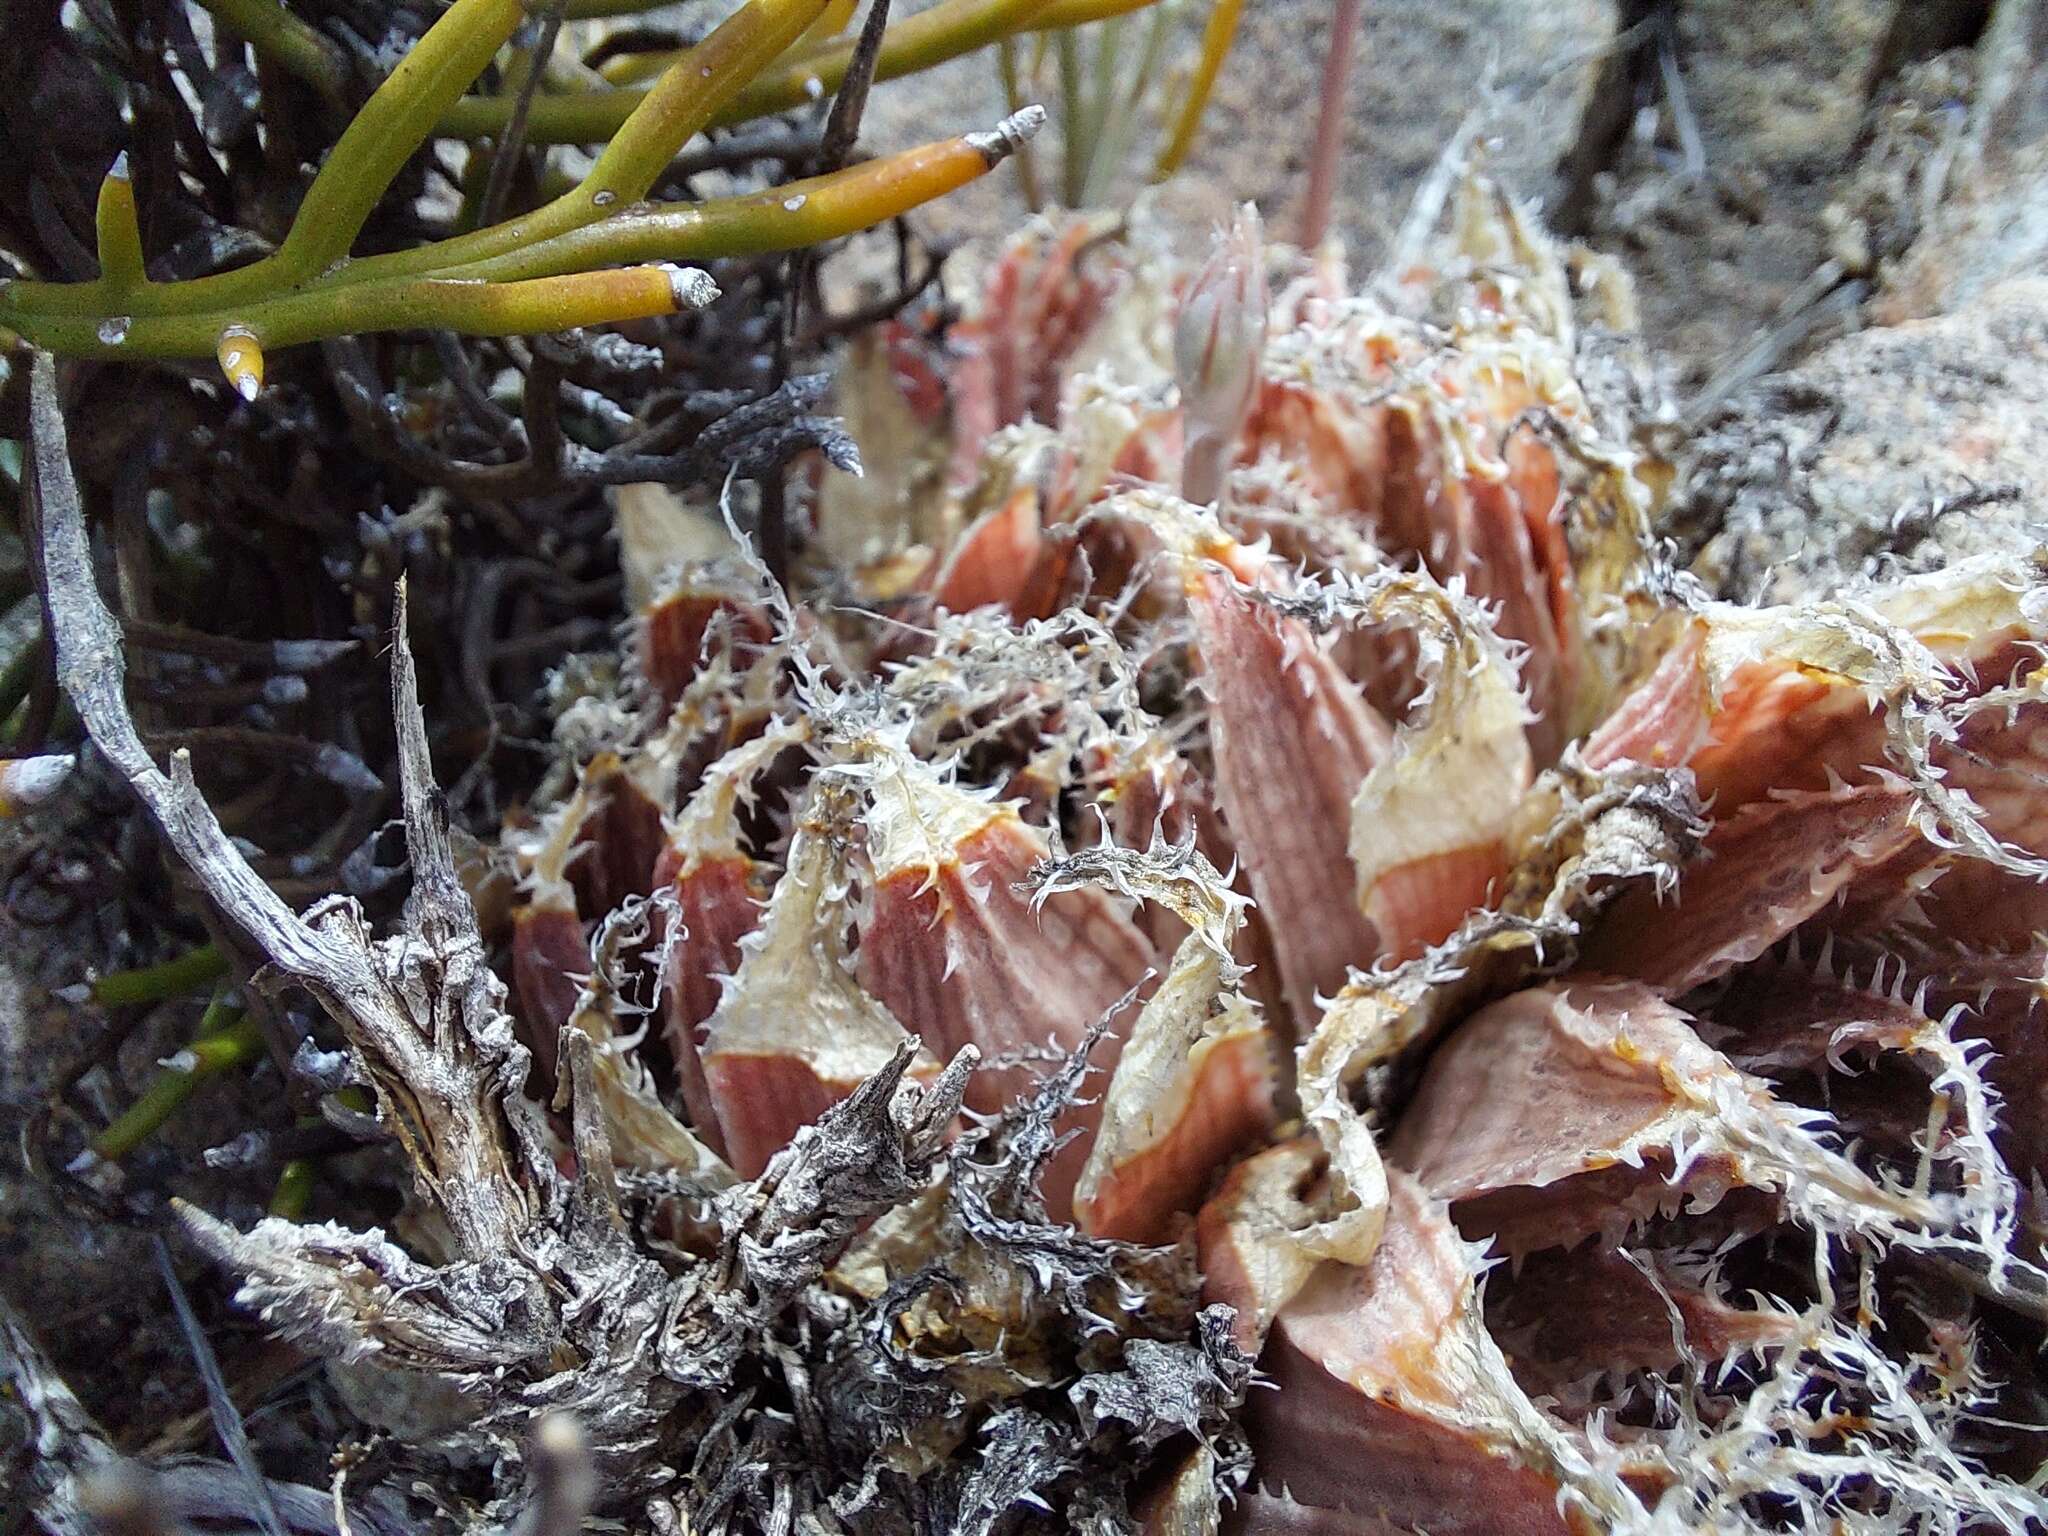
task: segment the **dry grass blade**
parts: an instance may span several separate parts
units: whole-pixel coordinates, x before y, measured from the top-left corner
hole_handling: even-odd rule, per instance
[[[215,1428],[233,1463],[245,1479],[262,1530],[269,1536],[284,1536],[284,1527],[250,1443],[242,1414],[232,1398],[211,1345],[194,1312],[161,1236],[153,1242],[156,1262],[202,1382]]]

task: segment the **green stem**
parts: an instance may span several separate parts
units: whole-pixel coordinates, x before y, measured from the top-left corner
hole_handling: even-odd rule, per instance
[[[267,1209],[269,1215],[293,1221],[302,1220],[309,1205],[316,1177],[316,1164],[312,1159],[298,1158],[287,1161],[281,1170]]]
[[[1053,0],[1023,25],[1012,25],[998,34],[995,41],[1034,34],[1045,34],[1127,14],[1153,6],[1159,0]],[[646,53],[624,55],[607,62],[599,73],[615,85],[630,85],[651,80],[674,54],[673,50],[658,50]],[[799,46],[792,67],[816,71],[818,59],[834,51],[834,39],[821,38]],[[957,54],[932,55],[929,62],[938,63]]]
[[[117,1161],[126,1156],[170,1119],[189,1099],[200,1084],[224,1072],[254,1063],[262,1057],[264,1046],[257,1020],[238,1011],[234,1020],[215,1034],[197,1036],[182,1054],[187,1060],[160,1070],[129,1109],[104,1128],[91,1142],[92,1151],[106,1161]]]
[[[1089,139],[1086,134],[1079,38],[1073,31],[1059,33],[1056,42],[1056,55],[1061,88],[1062,174],[1062,206],[1071,209],[1080,207]]]
[[[338,47],[276,0],[199,0],[203,6],[264,55],[309,84],[331,104],[342,105],[346,99],[350,77],[347,62]]]
[[[525,249],[457,270],[456,276],[499,283],[618,261],[688,260],[798,249],[872,227],[954,189],[991,169],[994,160],[970,137],[927,146],[824,176],[782,185],[765,192],[695,204],[663,205],[640,209]]]
[[[754,0],[663,74],[599,156],[588,181],[628,202],[642,199],[684,143],[702,129],[811,26],[826,7],[827,0]]]
[[[762,196],[691,207],[609,210],[642,198],[685,142],[713,121],[732,121],[808,97],[805,81],[837,89],[852,45],[832,42],[768,78],[763,96],[759,74],[826,12],[832,0],[752,0],[697,47],[679,56],[650,91],[609,91],[596,98],[624,114],[594,138],[612,137],[583,184],[531,214],[423,247],[340,262],[395,172],[524,14],[519,0],[456,0],[349,126],[321,171],[280,250],[253,265],[206,278],[121,289],[113,283],[0,282],[0,326],[70,356],[198,357],[215,355],[225,335],[245,333],[256,351],[345,334],[438,327],[478,335],[530,334],[672,313],[685,295],[669,274],[591,270],[606,263],[685,260],[791,248],[868,227],[979,175],[1016,144],[1014,134],[1000,150],[975,134]],[[1047,14],[1118,14],[1154,0],[943,0],[891,30],[882,71],[907,72],[1028,27]],[[533,101],[538,116],[564,97]],[[513,103],[492,97],[485,103],[508,113]]]
[[[1049,26],[1068,26],[1144,8],[1157,0],[941,0],[938,5],[889,26],[874,75],[881,82],[927,69],[1011,36]],[[839,40],[815,52],[798,55],[753,81],[706,125],[732,126],[804,105],[836,92],[851,62],[852,42]],[[533,102],[528,121],[528,140],[538,144],[599,143],[615,135],[649,92],[618,88],[607,91],[547,96]],[[487,137],[502,127],[508,115],[507,103],[492,97],[466,96],[441,118],[440,132],[460,138]]]
[[[141,286],[147,281],[135,199],[126,151],[121,152],[104,178],[98,195],[95,220],[97,256],[101,282],[114,292],[124,292]]]
[[[360,259],[335,275],[337,283],[352,284],[445,270],[482,261],[594,223],[643,197],[686,141],[702,129],[739,94],[747,82],[804,33],[828,0],[752,0],[695,47],[677,57],[653,88],[641,94],[596,164],[576,188],[537,210],[474,233],[408,250]],[[541,97],[528,106],[528,138],[535,142],[548,142],[532,130],[549,97]],[[509,103],[500,97],[487,99],[509,110]]]
[[[97,285],[10,284],[0,288],[0,320],[27,334],[32,323],[15,315],[33,305],[51,315],[35,333],[43,345],[74,354],[184,356],[210,353],[227,326],[244,325],[266,347],[339,334],[435,325],[476,334],[506,334],[620,320],[669,310],[599,313],[564,301],[562,324],[546,325],[546,295],[462,296],[391,282],[489,259],[605,219],[609,207],[641,198],[679,148],[816,19],[828,0],[753,0],[697,47],[680,56],[651,91],[636,94],[635,109],[582,185],[538,210],[465,236],[350,263],[315,284],[324,255],[343,254],[376,197],[357,210],[341,204],[342,192],[366,182],[331,177],[345,153],[375,171],[425,114],[419,100],[378,134],[359,138],[356,131],[395,86],[432,98],[436,115],[452,100],[446,83],[473,61],[472,79],[488,59],[434,57],[405,83],[400,76],[439,37],[456,10],[427,34],[346,133],[312,188],[286,242],[272,257],[236,272],[116,298]],[[355,222],[337,248],[330,236],[309,267],[300,232],[320,225],[338,205]],[[457,9],[469,5],[519,8],[516,0],[457,0]],[[128,322],[103,336],[101,323],[114,314]],[[334,297],[343,290],[361,290],[346,304]],[[383,177],[385,186],[416,141]]]
[[[215,945],[207,944],[157,965],[105,975],[92,985],[92,1000],[105,1007],[152,1003],[187,995],[227,974],[227,959]]]
[[[364,223],[412,154],[433,134],[438,118],[478,77],[526,17],[522,0],[456,0],[402,60],[345,129],[310,188],[280,249],[261,266],[272,266],[270,284],[302,282],[315,276],[348,253]]]
[[[893,27],[877,69],[877,80],[895,79],[962,55],[990,42],[1034,31],[1063,29],[1148,8],[1158,0],[1036,0],[1042,11],[1025,22],[1005,22],[985,31],[951,31],[965,5],[955,3],[945,24],[925,19],[950,8],[943,4]],[[345,95],[347,66],[326,38],[270,0],[201,0],[263,52],[325,94]],[[530,123],[529,142],[538,144],[599,143],[615,132],[646,93],[641,91],[605,91],[541,98],[537,122]],[[808,74],[783,80],[744,98],[735,112],[715,119],[713,126],[729,126],[812,100],[808,82],[815,77],[821,97],[843,77],[851,46],[823,57],[807,56]],[[465,96],[441,114],[438,131],[450,137],[490,138],[508,122],[512,104],[502,99]],[[569,21],[639,14],[670,0],[568,0],[564,14]],[[923,23],[916,32],[898,35],[912,22]]]
[[[73,355],[111,357],[187,357],[212,355],[223,331],[234,325],[246,330],[264,351],[328,337],[398,330],[444,329],[477,336],[539,334],[676,313],[690,293],[680,274],[650,265],[616,270],[576,270],[534,281],[486,282],[466,271],[460,279],[416,278],[373,284],[320,283],[278,296],[195,313],[134,316],[118,341],[108,342],[90,317],[56,316],[22,326],[40,346]]]
[[[480,73],[525,16],[522,0],[457,0],[408,53],[349,124],[312,183],[281,246],[268,257],[232,271],[176,284],[156,284],[122,295],[102,284],[0,283],[0,324],[22,331],[12,315],[30,305],[52,314],[126,318],[219,309],[309,283],[346,256],[374,207],[408,159],[435,130],[436,122]]]
[[[1243,10],[1244,0],[1216,0],[1205,27],[1201,57],[1173,130],[1156,163],[1153,180],[1164,181],[1178,170],[1192,147],[1216,79],[1234,41]]]
[[[989,45],[1039,24],[1039,17],[1051,7],[1051,0],[939,0],[938,4],[893,24],[886,30],[874,77],[879,82],[918,72]],[[797,107],[837,92],[851,64],[855,41],[839,40],[815,53],[798,57],[753,82],[735,105],[735,123]]]
[[[475,335],[533,334],[673,312],[689,293],[685,275],[663,266],[619,264],[704,260],[726,255],[798,249],[882,223],[986,173],[1015,144],[999,135],[976,134],[929,145],[758,194],[691,205],[647,206],[431,277],[361,285],[333,279],[279,297],[196,314],[134,316],[117,344],[100,337],[93,316],[27,315],[10,320],[40,346],[78,355],[175,357],[211,355],[222,328],[240,324],[266,349],[332,336],[396,329],[449,329]]]

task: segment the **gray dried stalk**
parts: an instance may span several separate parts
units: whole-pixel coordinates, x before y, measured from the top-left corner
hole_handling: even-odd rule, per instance
[[[60,1377],[31,1327],[8,1301],[0,1297],[0,1484],[18,1501],[21,1518],[32,1516],[55,1536],[103,1536],[107,1533],[184,1532],[201,1525],[256,1530],[271,1512],[295,1536],[400,1536],[407,1528],[389,1499],[339,1498],[326,1490],[275,1481],[253,1482],[241,1467],[215,1459],[184,1457],[154,1469],[123,1460],[95,1420]]]
[[[976,1056],[966,1049],[927,1087],[906,1080],[911,1047],[792,1141],[756,1179],[715,1193],[709,1250],[689,1253],[658,1237],[663,1181],[616,1173],[591,1034],[572,1023],[559,1042],[568,1155],[526,1086],[532,1062],[513,1030],[452,853],[447,810],[433,782],[399,584],[391,692],[413,883],[398,932],[379,938],[348,898],[294,914],[255,874],[203,800],[184,751],[159,770],[127,713],[119,628],[100,597],[49,358],[38,356],[32,375],[33,467],[60,675],[96,746],[122,771],[221,917],[269,960],[262,984],[310,992],[333,1021],[411,1164],[417,1198],[448,1235],[443,1262],[431,1263],[377,1232],[267,1218],[245,1233],[189,1205],[179,1209],[188,1236],[242,1279],[236,1299],[302,1348],[458,1386],[474,1411],[440,1448],[497,1467],[486,1519],[537,1536],[571,1528],[577,1510],[634,1511],[662,1530],[979,1531],[1009,1529],[1061,1500],[1091,1529],[1126,1529],[1133,1458],[1180,1436],[1213,1442],[1244,1395],[1251,1369],[1230,1341],[1226,1309],[1198,1312],[1192,1255],[1094,1240],[1049,1223],[1033,1183],[1085,1073],[1086,1047],[1004,1122],[946,1148]],[[922,1224],[925,1267],[893,1284],[824,1283],[864,1225]],[[46,1511],[73,1509],[90,1454],[45,1480]],[[1211,1459],[1219,1478],[1242,1477],[1242,1456],[1226,1447]],[[72,1436],[59,1397],[44,1393],[50,1433]]]

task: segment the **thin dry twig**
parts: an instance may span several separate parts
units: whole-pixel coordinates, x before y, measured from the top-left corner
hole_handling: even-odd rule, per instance
[[[269,1536],[284,1536],[284,1528],[248,1438],[246,1426],[222,1376],[217,1358],[178,1278],[166,1245],[160,1235],[153,1243],[156,1262],[172,1302],[174,1312],[204,1387],[213,1424],[233,1463],[244,1478],[262,1530]]]

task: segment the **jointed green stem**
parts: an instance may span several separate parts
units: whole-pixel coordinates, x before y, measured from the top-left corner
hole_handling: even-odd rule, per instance
[[[32,334],[40,345],[79,355],[165,357],[214,355],[222,332],[237,326],[266,350],[334,336],[404,329],[450,329],[474,336],[531,334],[675,313],[690,298],[681,274],[661,267],[643,266],[620,270],[572,271],[545,281],[488,283],[477,279],[405,278],[374,284],[325,284],[194,313],[135,316],[116,341],[101,333],[90,317],[56,316],[35,325]]]
[[[62,351],[149,356],[209,355],[227,326],[241,326],[267,347],[359,331],[431,326],[491,335],[563,328],[672,312],[657,281],[597,273],[547,292],[482,293],[426,283],[433,275],[530,246],[604,219],[610,206],[639,200],[686,140],[817,19],[828,0],[753,0],[675,62],[642,101],[580,186],[538,210],[468,235],[323,271],[346,250],[385,186],[431,129],[432,121],[483,67],[523,13],[519,0],[458,0],[372,98],[329,157],[278,252],[232,274],[146,288],[108,283],[0,286],[0,319]],[[451,41],[446,28],[460,19],[475,31]],[[42,309],[41,324],[16,317],[18,309]],[[625,304],[606,313],[592,303],[608,296]]]
[[[691,205],[643,207],[431,277],[352,283],[330,281],[278,296],[190,314],[133,315],[118,342],[101,335],[91,315],[32,315],[14,319],[0,302],[0,314],[47,348],[88,355],[209,356],[228,325],[241,326],[266,349],[329,336],[408,328],[443,328],[481,335],[541,333],[674,311],[686,297],[686,274],[662,267],[616,264],[699,260],[722,255],[801,248],[881,223],[985,173],[1015,142],[1001,135],[968,135],[760,194]]]
[[[684,143],[702,129],[751,77],[789,46],[822,11],[827,0],[753,0],[694,48],[679,56],[650,91],[646,92],[581,184],[539,209],[484,230],[402,252],[365,258],[335,274],[338,283],[353,284],[396,276],[443,272],[500,255],[605,219],[609,210],[641,199]],[[545,107],[544,97],[531,104],[528,121],[531,137],[535,118]]]
[[[102,194],[102,278],[84,283],[0,282],[0,323],[45,347],[80,356],[217,356],[237,387],[256,393],[263,349],[341,335],[393,329],[441,329],[484,335],[542,332],[670,313],[691,294],[659,268],[598,272],[597,267],[794,248],[873,225],[980,174],[1022,141],[1021,117],[996,136],[972,135],[761,197],[655,210],[635,207],[688,140],[708,126],[793,106],[843,81],[853,45],[845,40],[811,41],[794,61],[769,69],[783,53],[845,11],[843,0],[750,0],[695,47],[676,56],[648,91],[607,91],[599,99],[615,116],[587,141],[608,140],[582,183],[538,209],[480,230],[412,249],[347,260],[357,234],[408,158],[430,137],[527,14],[523,0],[455,0],[352,121],[322,167],[278,250],[238,270],[183,282],[147,283],[126,179],[111,176]],[[1082,7],[1110,15],[1153,0],[946,0],[889,30],[879,74],[905,73]],[[537,143],[553,139],[543,121],[560,96],[532,100],[529,133]],[[478,99],[509,122],[518,93]]]
[[[346,128],[308,191],[279,250],[261,266],[275,264],[271,282],[295,283],[307,280],[348,254],[358,233],[405,163],[433,133],[438,118],[479,76],[525,18],[522,0],[457,0],[406,55]]]
[[[326,100],[337,105],[345,101],[349,79],[348,64],[337,46],[291,12],[278,0],[200,0],[201,4],[259,51],[314,87]]]
[[[309,1205],[317,1170],[313,1159],[296,1158],[287,1161],[281,1170],[267,1209],[267,1214],[293,1221],[302,1220]]]
[[[209,1029],[209,1020],[216,1020],[216,1010],[211,1007],[179,1063],[163,1068],[128,1109],[101,1131],[91,1142],[93,1152],[109,1162],[124,1158],[172,1117],[201,1083],[224,1072],[254,1063],[263,1055],[263,1040],[257,1021],[236,1008],[226,1010],[226,1019]]]
[[[940,0],[939,4],[889,26],[874,77],[882,82],[920,71],[1027,31],[1076,25],[1145,8],[1157,0]],[[840,40],[786,60],[753,81],[709,121],[709,126],[731,126],[798,107],[836,91],[851,60],[852,41]],[[528,138],[535,143],[598,143],[614,135],[648,93],[624,88],[606,91],[548,96],[534,102],[528,118]],[[441,131],[456,138],[486,137],[503,125],[508,105],[494,97],[464,97],[442,118]]]
[[[217,947],[209,943],[158,965],[104,975],[91,987],[94,1002],[109,1007],[159,1002],[191,993],[226,974],[227,960]]]
[[[141,286],[146,280],[136,204],[125,151],[121,153],[102,182],[96,208],[96,241],[101,280],[113,292],[127,291]]]
[[[350,123],[312,183],[281,246],[268,257],[236,270],[183,283],[150,285],[129,293],[113,293],[102,283],[68,284],[0,283],[0,322],[22,330],[10,311],[27,301],[46,313],[101,317],[188,312],[229,306],[256,296],[270,296],[313,281],[347,254],[361,228],[406,161],[433,133],[436,120],[484,69],[525,15],[521,0],[457,0],[411,50]]]

